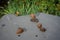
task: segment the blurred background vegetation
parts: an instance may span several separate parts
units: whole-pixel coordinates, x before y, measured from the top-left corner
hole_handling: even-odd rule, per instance
[[[16,14],[14,13],[19,12],[19,15],[27,15],[32,13],[36,13],[40,12],[48,14],[57,15],[55,16],[60,16],[60,0],[10,0],[7,2],[7,6],[5,3],[4,6],[5,7],[0,7],[0,17],[7,14]]]

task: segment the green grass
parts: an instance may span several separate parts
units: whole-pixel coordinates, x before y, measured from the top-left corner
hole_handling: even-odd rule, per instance
[[[8,4],[8,7],[6,9],[3,9],[3,11],[0,11],[0,15],[6,15],[6,14],[15,14],[16,11],[17,11],[20,13],[19,15],[28,15],[32,13],[42,12],[47,14],[52,14],[52,15],[60,16],[60,0],[33,0],[31,1],[31,0],[13,0],[14,1],[10,0],[10,3]],[[58,4],[55,3],[58,1]],[[2,13],[4,13],[2,14]],[[4,11],[4,12],[3,12]]]

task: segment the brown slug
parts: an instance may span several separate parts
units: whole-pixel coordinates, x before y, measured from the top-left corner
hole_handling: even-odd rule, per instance
[[[19,27],[16,32],[16,34],[20,34],[24,32],[24,30],[23,29]]]
[[[42,28],[42,24],[40,23],[38,23],[37,26],[39,29]]]
[[[34,22],[38,22],[40,21],[36,18],[35,14],[31,14],[30,17],[31,15],[31,21]]]
[[[44,28],[40,28],[40,31],[45,32],[47,30]]]

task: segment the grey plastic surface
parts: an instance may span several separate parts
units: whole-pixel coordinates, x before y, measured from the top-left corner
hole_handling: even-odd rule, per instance
[[[16,16],[10,14],[8,15],[3,16],[1,20],[0,18],[0,40],[60,40],[60,17],[56,16],[55,16],[44,14],[40,13],[42,14],[40,14],[36,16],[39,20],[41,24],[42,22],[43,27],[44,27],[48,30],[46,32],[42,32],[38,29],[36,25],[38,25],[34,22],[31,22],[30,19],[31,19],[29,15],[16,17]],[[25,30],[24,31],[21,35],[19,38],[16,34],[16,30],[19,28],[17,27],[21,27]],[[36,36],[37,34],[37,38]]]

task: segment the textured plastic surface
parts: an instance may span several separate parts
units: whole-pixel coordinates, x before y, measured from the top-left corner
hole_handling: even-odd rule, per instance
[[[39,20],[40,24],[41,22],[43,26],[44,27],[48,30],[46,32],[42,32],[38,29],[36,25],[38,24],[34,22],[32,22],[29,20],[31,19],[29,15],[16,17],[16,16],[10,14],[8,15],[3,16],[1,20],[0,18],[0,40],[60,40],[60,17],[56,16],[55,16],[44,14],[40,13],[42,14],[37,15],[39,16],[36,15],[36,16]],[[20,36],[19,38],[16,34],[16,30],[17,32],[18,27],[21,27],[25,30]]]

